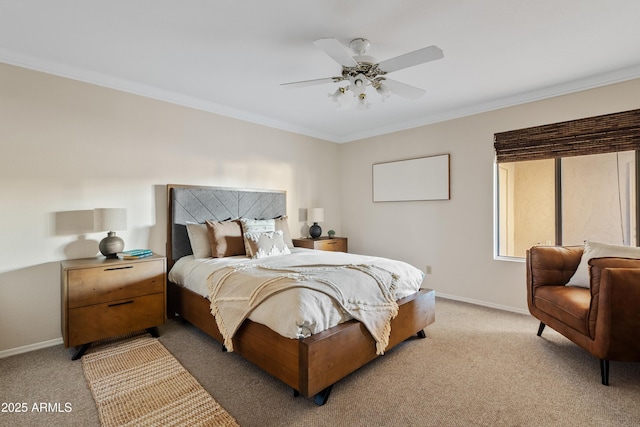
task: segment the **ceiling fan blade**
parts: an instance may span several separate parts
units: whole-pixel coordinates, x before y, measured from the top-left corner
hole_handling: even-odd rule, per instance
[[[417,99],[423,96],[426,92],[426,90],[413,86],[393,80],[384,78],[383,83],[389,88],[392,95],[397,95],[409,99]]]
[[[436,46],[430,46],[414,51],[383,61],[378,64],[380,69],[381,70],[387,73],[410,67],[431,61],[443,58],[444,56],[442,50]]]
[[[339,81],[339,78],[333,77],[324,78],[308,80],[295,82],[283,83],[280,86],[287,88],[297,88],[317,85],[327,83],[331,83]]]
[[[324,38],[315,41],[313,44],[322,50],[339,64],[345,67],[354,67],[359,65],[345,48],[337,39],[333,38]]]

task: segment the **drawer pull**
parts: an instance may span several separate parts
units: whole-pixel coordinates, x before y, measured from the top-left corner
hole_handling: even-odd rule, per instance
[[[108,268],[105,268],[104,272],[105,271],[110,271],[117,270],[130,269],[134,267],[131,265],[127,266],[117,267]]]
[[[127,304],[131,304],[135,302],[132,300],[129,301],[122,302],[110,304],[109,303],[108,307],[113,307]]]
[[[331,241],[333,242],[327,242],[327,244],[334,245],[338,243],[335,241]]]

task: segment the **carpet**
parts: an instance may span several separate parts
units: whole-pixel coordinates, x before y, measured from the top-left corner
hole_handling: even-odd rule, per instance
[[[83,370],[96,403],[101,423],[103,427],[126,426],[238,426],[234,418],[226,412],[158,340],[147,335],[137,336],[104,342],[90,349],[82,358]]]

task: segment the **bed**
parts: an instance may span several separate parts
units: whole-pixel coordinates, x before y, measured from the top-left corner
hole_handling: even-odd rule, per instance
[[[346,320],[327,329],[294,335],[277,332],[259,319],[254,320],[253,315],[243,321],[231,339],[233,351],[293,388],[294,394],[312,398],[316,404],[323,405],[328,400],[333,384],[380,355],[380,341],[375,339],[363,323],[355,319]],[[181,185],[167,185],[168,216],[167,249],[169,276],[167,283],[167,315],[171,317],[180,316],[221,343],[226,341],[211,312],[211,302],[202,291],[195,290],[176,279],[177,270],[193,264],[194,253],[186,225],[202,223],[208,220],[223,221],[232,218],[282,218],[286,213],[286,191],[253,190]],[[433,290],[420,288],[416,292],[404,290],[397,302],[397,315],[390,321],[391,331],[385,344],[384,352],[413,336],[425,338],[424,328],[435,321],[435,294]],[[292,256],[309,257],[313,253],[327,257],[331,256],[307,249],[292,248]],[[354,260],[361,261],[360,255],[342,254]],[[280,293],[269,299],[281,298]],[[199,260],[200,264],[213,262]],[[228,264],[236,261],[224,259]],[[195,264],[198,269],[204,266]]]

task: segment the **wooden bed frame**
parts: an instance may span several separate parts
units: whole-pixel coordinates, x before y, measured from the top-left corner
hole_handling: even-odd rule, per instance
[[[301,394],[306,397],[313,397],[316,404],[323,405],[327,401],[333,384],[377,357],[375,340],[361,323],[354,319],[304,339],[292,339],[283,337],[265,326],[246,319],[233,338],[234,351],[249,361],[293,388],[295,395]],[[422,289],[415,294],[399,300],[399,315],[391,321],[391,334],[386,351],[412,336],[425,337],[423,329],[435,321],[435,290]],[[171,317],[180,316],[221,343],[223,339],[211,312],[209,300],[194,292],[167,280],[167,315]],[[245,193],[258,192],[258,196],[276,193],[281,195],[285,192],[263,192],[259,190],[243,190],[212,187],[167,185],[168,213],[167,255],[169,270],[176,261],[174,243],[177,228],[184,219],[176,220],[175,191],[232,192],[239,194],[241,199]],[[206,198],[218,204],[218,197]],[[278,211],[282,209],[282,203],[276,203]],[[261,208],[264,213],[270,209]]]

